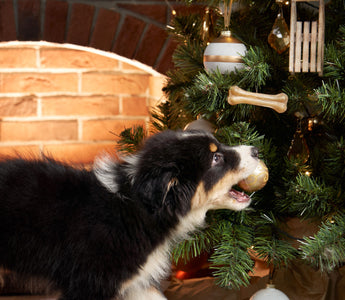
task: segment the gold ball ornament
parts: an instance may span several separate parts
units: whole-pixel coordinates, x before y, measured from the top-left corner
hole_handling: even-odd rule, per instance
[[[260,160],[258,165],[252,174],[250,175],[245,179],[239,182],[238,186],[244,190],[250,192],[257,191],[263,188],[266,184],[268,180],[269,176],[268,168],[262,160]]]

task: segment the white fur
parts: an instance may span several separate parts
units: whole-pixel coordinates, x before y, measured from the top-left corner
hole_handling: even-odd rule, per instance
[[[125,298],[121,298],[124,300],[163,300],[168,299],[161,294],[158,290],[152,287],[149,288],[144,290],[141,289],[137,290],[131,290],[126,294]]]
[[[95,175],[102,185],[107,188],[110,192],[115,193],[118,191],[118,185],[116,181],[116,166],[118,162],[109,154],[105,154],[96,158],[94,163],[93,170]],[[136,168],[137,162],[139,158],[138,155],[129,155],[125,157],[124,156],[123,161],[128,163],[124,165],[126,173],[128,177],[132,182],[132,185],[135,177],[136,172]]]
[[[94,173],[97,178],[102,184],[103,186],[107,188],[110,192],[115,193],[118,191],[118,186],[115,180],[116,173],[115,175],[114,173],[116,170],[115,165],[116,167],[116,163],[112,157],[108,154],[104,154],[103,156],[99,157],[96,158],[94,163],[93,170]]]
[[[241,173],[242,178],[241,179],[247,178],[249,175],[253,173],[259,162],[257,158],[252,157],[252,147],[250,146],[240,145],[233,148],[240,154],[241,159],[240,161],[239,170]]]
[[[171,268],[170,251],[173,245],[183,239],[187,238],[189,233],[195,230],[196,227],[201,227],[204,223],[206,211],[205,209],[199,209],[190,212],[188,215],[180,218],[180,221],[177,226],[166,240],[152,252],[144,264],[135,276],[123,284],[120,293],[122,295],[122,299],[127,300],[141,299],[166,299],[161,295],[155,294],[155,298],[153,294],[148,293],[147,296],[153,298],[143,298],[146,291],[150,291],[152,282],[159,282],[169,274]],[[140,297],[134,297],[140,295]]]
[[[140,158],[139,154],[134,154],[136,155],[129,155],[124,157],[123,160],[128,164],[124,167],[126,167],[126,172],[128,177],[131,181],[132,184],[134,184],[135,174],[136,176],[138,162]]]

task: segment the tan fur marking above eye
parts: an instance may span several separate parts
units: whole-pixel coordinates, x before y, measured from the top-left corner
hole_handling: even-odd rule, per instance
[[[216,152],[218,149],[218,148],[214,143],[210,143],[209,148],[212,153]]]

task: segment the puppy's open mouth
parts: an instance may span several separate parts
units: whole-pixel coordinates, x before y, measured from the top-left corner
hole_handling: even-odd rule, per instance
[[[232,188],[229,192],[230,196],[237,201],[241,203],[249,202],[251,200],[250,196],[243,192],[244,191],[240,191],[233,189]]]

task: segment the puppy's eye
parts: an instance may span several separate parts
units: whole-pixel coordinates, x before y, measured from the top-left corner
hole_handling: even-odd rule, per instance
[[[212,167],[216,165],[218,165],[218,164],[223,162],[223,154],[219,153],[215,153],[213,156],[212,163]]]

